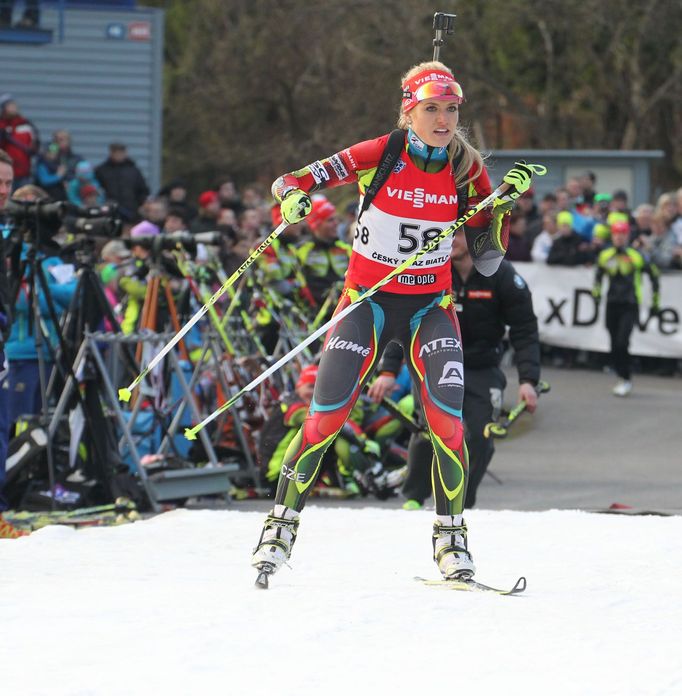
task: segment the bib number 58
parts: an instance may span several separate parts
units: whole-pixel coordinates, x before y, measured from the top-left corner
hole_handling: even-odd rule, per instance
[[[439,236],[442,230],[438,228],[428,228],[420,231],[420,225],[401,223],[399,230],[400,232],[399,237],[398,252],[405,254],[410,254],[414,253],[419,249],[420,243],[422,248],[426,246],[432,241]],[[433,248],[433,250],[439,250],[440,243]]]

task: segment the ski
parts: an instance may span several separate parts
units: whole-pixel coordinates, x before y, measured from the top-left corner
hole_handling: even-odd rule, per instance
[[[525,591],[527,585],[525,577],[520,577],[512,588],[508,590],[499,589],[484,584],[472,579],[458,579],[448,580],[442,579],[438,580],[434,580],[416,576],[414,579],[427,586],[433,586],[442,587],[450,590],[476,592],[490,592],[502,595],[514,595],[519,594]]]
[[[34,512],[29,515],[25,513],[5,513],[5,517],[18,529],[25,531],[36,531],[44,527],[54,525],[69,526],[76,529],[80,528],[98,526],[116,526],[140,520],[140,514],[132,508],[126,512],[118,512],[113,510],[76,516]]]
[[[29,511],[25,510],[13,511],[7,513],[14,519],[18,521],[31,521],[34,519],[46,519],[50,518],[63,520],[73,518],[79,518],[85,516],[112,512],[121,513],[126,513],[137,510],[134,502],[126,498],[118,497],[114,503],[99,505],[83,508],[77,508],[69,510],[53,510]]]

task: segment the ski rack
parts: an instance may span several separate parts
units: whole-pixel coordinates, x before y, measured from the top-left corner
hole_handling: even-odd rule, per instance
[[[101,332],[86,332],[73,364],[73,375],[80,375],[87,360],[91,357],[103,386],[102,398],[115,416],[121,435],[119,450],[126,444],[153,512],[161,512],[160,501],[204,495],[221,494],[229,498],[229,491],[232,485],[228,475],[240,469],[238,463],[219,463],[208,432],[200,438],[210,465],[202,468],[180,468],[149,474],[143,465],[133,432],[135,420],[139,412],[142,399],[137,400],[127,419],[120,404],[111,377],[113,372],[108,370],[99,346],[103,344],[115,347],[125,344],[163,345],[168,337],[164,334],[147,331],[142,334],[136,333],[126,335]],[[195,419],[200,420],[201,416],[191,392],[191,387],[196,381],[200,364],[196,367],[189,386],[177,355],[171,351],[165,358],[176,376],[183,398],[180,411],[189,406]],[[73,378],[69,376],[61,394],[48,428],[48,437],[51,441],[66,410],[72,393],[79,386]],[[159,449],[159,453],[165,452],[169,445],[175,429],[179,428],[180,419],[176,413]]]

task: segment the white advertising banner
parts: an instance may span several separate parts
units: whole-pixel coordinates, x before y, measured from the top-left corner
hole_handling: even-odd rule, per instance
[[[580,267],[573,268],[550,266],[540,263],[514,263],[515,268],[526,281],[532,293],[534,309],[538,320],[540,339],[544,344],[602,352],[608,352],[610,348],[609,336],[605,325],[605,301],[608,279],[604,279],[602,289],[603,301],[597,302],[591,295],[595,273],[594,268]],[[648,276],[643,276],[643,300],[640,306],[640,319],[632,334],[629,352],[634,355],[682,358],[682,272],[660,275],[660,315],[650,317],[651,297],[651,287]]]

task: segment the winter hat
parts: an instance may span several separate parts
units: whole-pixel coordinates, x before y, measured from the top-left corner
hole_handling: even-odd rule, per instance
[[[7,103],[14,102],[15,100],[12,94],[8,93],[3,93],[0,97],[0,112],[2,111]]]
[[[126,247],[124,242],[118,239],[108,241],[103,247],[100,254],[103,259],[115,257],[122,258],[129,258],[131,254],[130,250]]]
[[[210,191],[205,191],[199,195],[198,202],[200,207],[205,208],[209,207],[212,204],[219,201],[219,196],[217,192],[212,190],[208,190]]]
[[[593,237],[603,241],[608,241],[610,238],[610,231],[608,226],[602,223],[596,223],[593,229]]]
[[[82,160],[77,163],[75,170],[76,176],[79,178],[91,178],[93,172],[93,168],[89,161]]]
[[[565,211],[560,211],[557,215],[557,225],[568,225],[573,226],[573,216],[571,212]]]
[[[298,380],[296,384],[296,389],[306,384],[314,384],[316,380],[319,369],[317,365],[309,365],[304,368],[301,372]]]
[[[606,222],[609,226],[613,225],[616,222],[629,222],[627,213],[622,212],[612,211],[607,215]]]
[[[87,197],[99,194],[98,189],[94,185],[90,184],[86,184],[81,186],[79,190],[79,194],[81,199],[87,198]]]
[[[312,210],[306,220],[313,231],[317,230],[322,223],[336,214],[336,208],[325,196],[320,196],[313,199],[312,204]]]
[[[630,230],[630,226],[629,222],[622,220],[616,220],[610,224],[610,229],[612,234],[620,234],[624,233],[629,234]]]
[[[159,228],[154,224],[146,220],[144,220],[131,228],[130,234],[131,238],[150,236],[157,236],[160,232]]]

